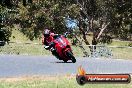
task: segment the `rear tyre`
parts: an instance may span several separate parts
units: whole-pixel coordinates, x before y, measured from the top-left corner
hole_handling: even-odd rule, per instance
[[[67,51],[66,55],[67,53],[67,55],[72,61],[74,64],[76,61],[76,60],[72,53],[73,52]]]
[[[66,63],[67,63],[68,60],[62,60]]]

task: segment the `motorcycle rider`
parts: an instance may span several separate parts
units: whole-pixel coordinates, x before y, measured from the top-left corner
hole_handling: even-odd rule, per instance
[[[52,54],[58,58],[58,59],[62,59],[60,57],[55,49],[54,45],[55,47],[55,45],[53,41],[54,41],[54,39],[58,37],[58,34],[55,34],[48,29],[47,28],[43,31],[42,42],[44,46],[45,44],[44,48],[47,50],[51,50]]]

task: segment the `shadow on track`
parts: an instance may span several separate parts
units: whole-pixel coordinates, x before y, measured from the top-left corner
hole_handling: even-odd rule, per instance
[[[65,62],[61,61],[57,61],[55,62],[50,62],[53,63],[73,63],[71,62]]]
[[[71,62],[54,62],[57,63],[73,63]]]

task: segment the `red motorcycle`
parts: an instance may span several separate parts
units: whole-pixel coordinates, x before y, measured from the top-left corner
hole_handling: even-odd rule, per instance
[[[55,38],[53,42],[54,42],[54,48],[61,59],[59,60],[64,60],[62,61],[67,62],[69,60],[71,60],[74,64],[76,61],[76,60],[74,56],[73,57],[72,49],[71,49],[69,41],[62,35],[58,36],[57,38]]]

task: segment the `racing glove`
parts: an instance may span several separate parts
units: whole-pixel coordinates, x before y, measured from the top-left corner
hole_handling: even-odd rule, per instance
[[[44,46],[44,47],[47,51],[49,48],[49,46]]]

